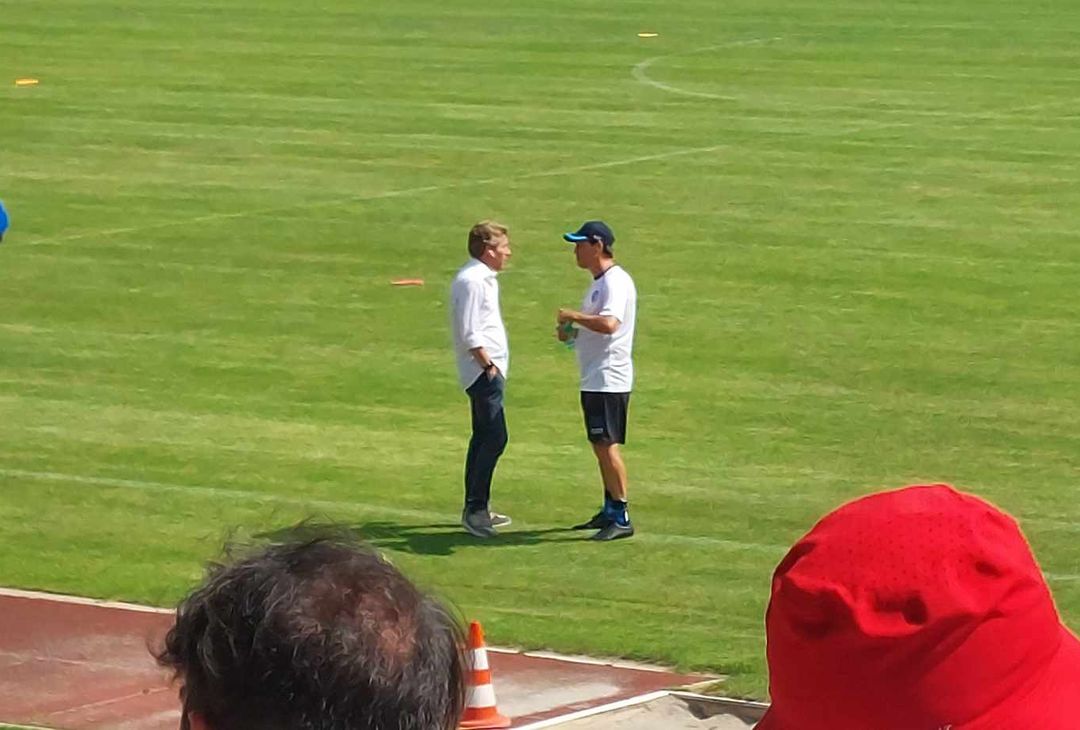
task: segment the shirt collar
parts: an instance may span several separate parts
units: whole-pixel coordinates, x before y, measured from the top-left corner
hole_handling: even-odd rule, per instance
[[[614,264],[593,277],[594,281],[598,281],[606,275],[610,271],[618,266],[618,264]]]
[[[497,272],[492,269],[485,263],[475,258],[470,258],[468,266],[471,269],[475,269],[479,267],[482,271],[482,276],[493,278],[497,276]]]

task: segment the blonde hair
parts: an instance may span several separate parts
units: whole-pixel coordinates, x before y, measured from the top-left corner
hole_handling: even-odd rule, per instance
[[[493,245],[493,241],[496,237],[508,235],[508,227],[492,220],[484,220],[474,225],[469,232],[468,241],[468,252],[474,258],[480,258],[486,248]]]

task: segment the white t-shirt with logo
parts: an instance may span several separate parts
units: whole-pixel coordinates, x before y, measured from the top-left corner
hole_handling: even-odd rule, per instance
[[[636,288],[630,275],[620,266],[614,265],[597,278],[586,293],[581,309],[583,314],[615,317],[620,323],[613,335],[602,334],[579,326],[575,347],[581,374],[580,391],[592,392],[627,393],[632,391],[633,376],[632,349],[636,315]]]

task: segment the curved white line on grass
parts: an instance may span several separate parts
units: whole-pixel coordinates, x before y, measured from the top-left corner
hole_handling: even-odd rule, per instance
[[[754,39],[717,44],[698,48],[687,51],[668,54],[652,57],[640,62],[633,67],[631,73],[636,80],[643,84],[648,85],[669,93],[691,97],[725,101],[737,101],[739,97],[697,91],[686,89],[654,79],[648,75],[647,70],[657,62],[664,59],[701,53],[722,49],[764,44],[779,41],[782,37]]]
[[[750,39],[706,46],[652,57],[644,60],[632,67],[631,74],[634,79],[641,83],[669,93],[688,97],[724,101],[738,101],[739,97],[687,89],[651,78],[647,71],[658,62],[670,58],[692,55],[717,50],[778,42],[785,39],[781,36],[767,38]],[[948,119],[1007,119],[1016,114],[1071,104],[1080,105],[1080,98],[1072,97],[1034,104],[973,112],[933,111],[913,109],[876,109],[875,113],[930,116]],[[910,122],[879,122],[872,124],[864,124],[852,130],[839,130],[841,135],[881,128],[910,127]],[[816,107],[822,109],[849,110],[858,108],[851,106]]]
[[[382,515],[435,522],[441,521],[451,526],[453,515],[443,512],[406,509],[334,500],[308,499],[277,494],[269,494],[211,486],[193,485],[59,473],[0,468],[0,477],[25,479],[75,485],[85,484],[153,492],[185,494],[261,504],[277,504],[336,512]],[[701,535],[672,535],[645,531],[634,538],[639,541],[683,544],[700,547],[705,545],[736,551],[754,551],[780,557],[788,546],[737,541]],[[561,526],[548,523],[530,523],[530,527],[536,529],[553,529]]]
[[[648,75],[647,70],[656,63],[664,59],[685,56],[723,49],[767,44],[785,40],[781,35],[776,37],[742,40],[696,48],[691,50],[652,57],[638,63],[631,69],[631,75],[639,82],[672,94],[721,101],[739,101],[738,97],[691,90],[658,81]],[[861,123],[852,128],[842,128],[830,132],[813,134],[819,137],[847,136],[866,131],[895,128],[904,128],[912,125],[908,122],[876,122],[874,123]]]
[[[600,170],[689,155],[710,153],[730,146],[722,144],[691,148],[686,148],[660,153],[604,162],[558,168],[512,176],[465,181],[440,185],[429,185],[319,201],[306,202],[290,205],[213,214],[144,225],[93,231],[85,231],[68,235],[50,237],[28,242],[32,245],[45,245],[93,237],[101,237],[247,217],[293,210],[342,205],[417,195],[425,193],[468,187],[476,185],[507,184],[526,180]]]

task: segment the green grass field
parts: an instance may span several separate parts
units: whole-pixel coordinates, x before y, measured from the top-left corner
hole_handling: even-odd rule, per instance
[[[491,642],[654,660],[732,675],[731,692],[765,693],[763,617],[771,569],[794,539],[839,501],[885,486],[948,480],[994,500],[1021,518],[1068,622],[1080,627],[1080,505],[1075,498],[1080,457],[1080,257],[1080,96],[1077,92],[1079,6],[1069,2],[894,2],[521,0],[517,2],[202,0],[0,0],[0,191],[14,223],[0,250],[0,584],[168,605],[193,585],[226,536],[265,536],[307,517],[354,526],[414,576],[484,622]],[[619,256],[639,286],[638,374],[627,453],[637,538],[601,546],[559,529],[589,515],[599,501],[598,475],[579,420],[574,359],[552,339],[555,309],[578,301],[588,282],[558,234],[598,215],[614,226]],[[500,281],[513,354],[507,409],[512,441],[497,474],[495,506],[516,520],[500,541],[480,544],[457,530],[468,413],[448,347],[446,292],[472,222],[491,216],[511,225],[516,257]],[[391,288],[396,276],[426,278],[424,288]]]

